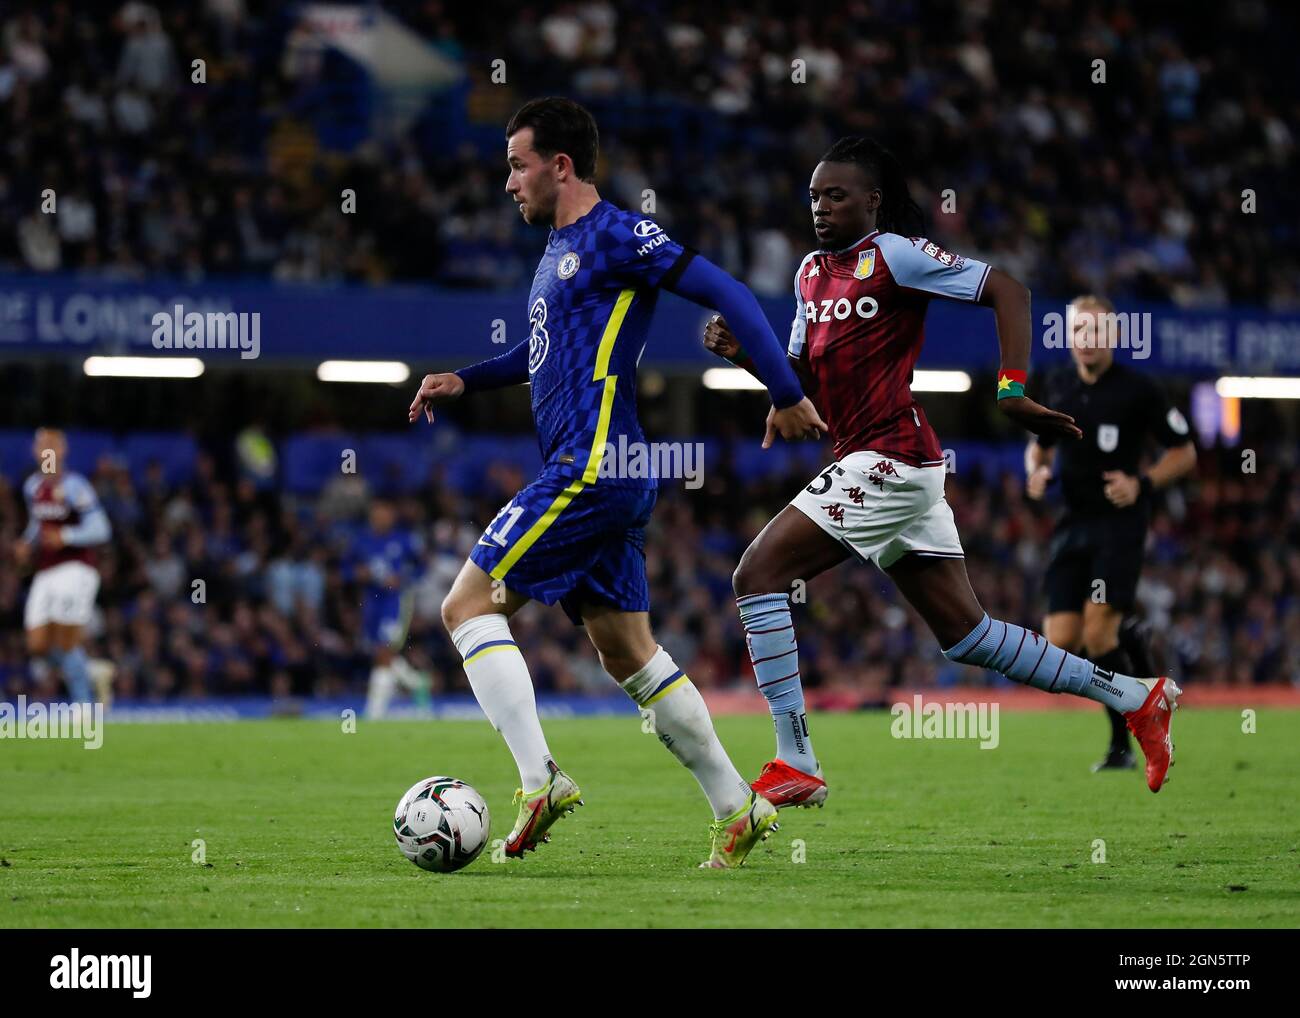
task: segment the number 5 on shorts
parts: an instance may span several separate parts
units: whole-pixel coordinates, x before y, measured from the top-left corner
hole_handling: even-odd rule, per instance
[[[833,473],[837,476],[842,476],[846,472],[837,464],[831,464],[820,476],[820,481],[825,482],[818,486],[815,482],[806,487],[806,492],[816,495],[823,495],[827,493],[833,485],[833,481],[831,475]]]

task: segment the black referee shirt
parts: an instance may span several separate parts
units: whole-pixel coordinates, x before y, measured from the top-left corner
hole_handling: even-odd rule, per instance
[[[1126,513],[1136,509],[1147,511],[1142,501],[1121,510],[1105,499],[1103,473],[1114,469],[1138,476],[1140,459],[1150,438],[1166,448],[1182,445],[1190,440],[1188,424],[1181,412],[1172,406],[1156,381],[1123,364],[1115,362],[1091,385],[1083,382],[1073,364],[1048,376],[1044,405],[1071,415],[1084,435],[1078,440],[1039,436],[1035,440],[1044,448],[1058,447],[1052,474],[1061,480],[1066,514]]]

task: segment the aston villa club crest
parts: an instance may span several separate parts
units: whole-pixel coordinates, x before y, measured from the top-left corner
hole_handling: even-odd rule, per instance
[[[562,279],[568,279],[575,275],[578,270],[580,262],[579,256],[573,252],[569,252],[562,256],[557,266],[557,275]]]
[[[871,276],[874,270],[876,251],[873,247],[873,249],[859,253],[858,262],[853,274],[855,279],[865,279]]]

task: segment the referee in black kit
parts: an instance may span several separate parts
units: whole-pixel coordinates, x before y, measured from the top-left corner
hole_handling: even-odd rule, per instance
[[[1072,416],[1083,433],[1082,440],[1056,445],[1052,437],[1035,437],[1026,448],[1026,495],[1041,500],[1052,478],[1060,477],[1064,508],[1054,528],[1046,580],[1049,606],[1043,629],[1048,640],[1112,671],[1134,675],[1152,674],[1143,643],[1128,627],[1121,646],[1121,625],[1134,606],[1153,494],[1196,468],[1196,452],[1186,420],[1152,379],[1114,360],[1114,336],[1114,306],[1104,297],[1085,295],[1072,300],[1067,318],[1073,366],[1048,380],[1046,404]],[[1110,751],[1093,769],[1127,769],[1136,766],[1123,715],[1107,707],[1111,725]],[[1143,474],[1138,465],[1150,437],[1165,451]]]

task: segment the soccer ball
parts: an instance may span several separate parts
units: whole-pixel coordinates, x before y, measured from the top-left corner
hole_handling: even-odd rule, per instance
[[[455,778],[436,775],[417,782],[400,799],[394,815],[394,830],[398,846],[404,855],[422,869],[438,872],[453,872],[467,866],[477,858],[489,840],[490,818],[487,803],[473,787]]]

